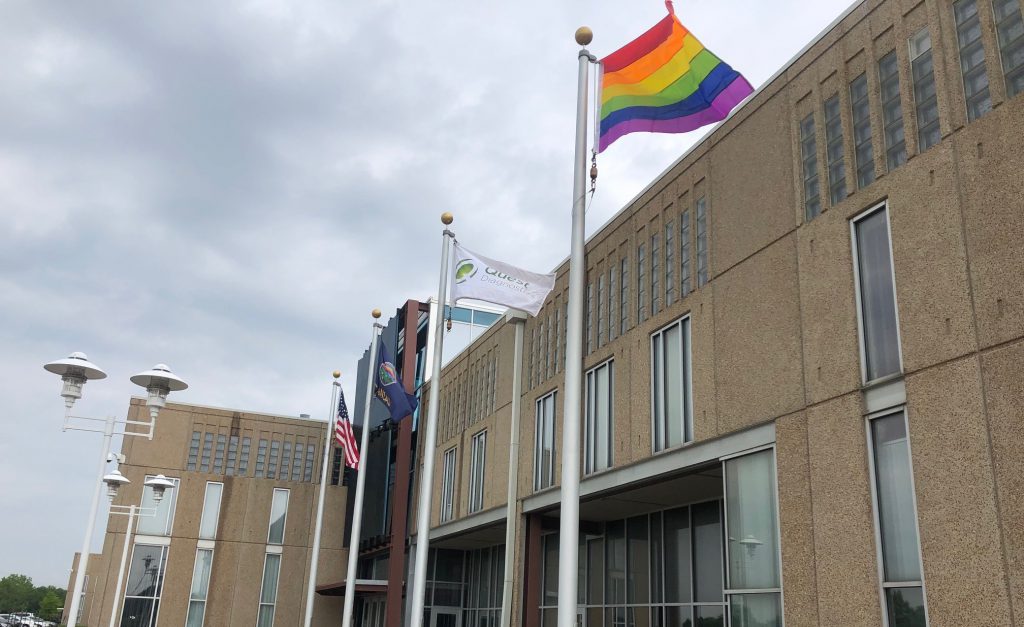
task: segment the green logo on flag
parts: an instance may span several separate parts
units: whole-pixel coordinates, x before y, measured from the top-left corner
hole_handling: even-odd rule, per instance
[[[462,283],[476,274],[477,269],[470,259],[465,259],[458,263],[455,274],[455,280],[457,284]]]

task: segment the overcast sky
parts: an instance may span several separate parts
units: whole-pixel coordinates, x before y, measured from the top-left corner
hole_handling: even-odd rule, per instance
[[[459,240],[479,252],[532,270],[548,271],[568,255],[577,60],[573,32],[584,23],[597,33],[590,50],[602,57],[638,35],[665,15],[661,0],[422,0],[411,2],[356,0],[273,0],[190,2],[0,0],[0,453],[0,575],[21,571],[39,583],[65,586],[73,553],[80,548],[101,440],[97,434],[61,431],[60,381],[40,366],[79,350],[108,371],[109,379],[88,384],[75,412],[87,416],[124,415],[135,388],[127,377],[163,361],[192,386],[172,400],[283,414],[327,417],[332,369],[340,369],[350,398],[356,361],[368,342],[372,307],[389,312],[408,298],[427,298],[436,291],[441,211],[454,211]],[[676,3],[679,17],[706,45],[759,86],[843,11],[851,0],[682,0]],[[676,136],[629,135],[601,156],[599,190],[587,218],[589,236],[703,134]]]

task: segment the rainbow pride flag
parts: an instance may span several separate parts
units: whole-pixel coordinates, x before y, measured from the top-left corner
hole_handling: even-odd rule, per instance
[[[603,151],[617,139],[634,132],[684,133],[725,119],[733,108],[753,92],[753,88],[745,78],[704,47],[698,39],[683,26],[675,15],[671,0],[667,0],[668,15],[640,37],[603,59],[599,151]]]

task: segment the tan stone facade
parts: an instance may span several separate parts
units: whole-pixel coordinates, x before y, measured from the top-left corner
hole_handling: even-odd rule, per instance
[[[916,518],[928,625],[1015,625],[1024,619],[1024,487],[1022,458],[1024,393],[1024,155],[1024,96],[1008,96],[1010,61],[1004,58],[1007,2],[975,1],[991,110],[969,122],[953,1],[869,0],[858,3],[734,114],[590,238],[586,248],[591,322],[584,325],[585,371],[611,359],[614,366],[610,468],[583,478],[581,523],[599,537],[607,521],[694,502],[684,481],[675,499],[653,494],[657,487],[764,446],[775,452],[782,608],[785,626],[898,626],[899,619],[887,618],[871,421],[887,412],[904,411],[908,435]],[[435,457],[435,504],[445,495],[445,452],[457,450],[451,519],[441,520],[441,505],[432,509],[432,546],[468,551],[503,542],[515,323],[499,322],[447,366],[442,376],[439,434]],[[517,507],[521,512],[512,624],[541,624],[540,537],[557,528],[560,463],[567,264],[561,265],[555,289],[539,315],[525,324]],[[900,372],[883,380],[864,382],[859,287],[850,225],[872,208],[887,211],[898,324]],[[693,440],[655,452],[652,424],[652,335],[683,317],[688,319]],[[554,488],[535,488],[536,402],[556,391]],[[923,85],[908,42],[928,28],[938,114],[938,144],[922,148]],[[879,63],[895,50],[907,162],[889,166],[891,110],[884,110]],[[859,182],[852,85],[863,73],[867,83],[873,182]],[[469,513],[473,435],[488,430],[482,510]],[[815,124],[814,174],[819,182],[821,214],[808,216],[807,156],[800,125],[809,115]],[[842,149],[834,151],[825,104],[837,96]],[[839,156],[843,161],[845,192],[832,203],[829,172]],[[703,202],[706,246],[698,242],[698,203]],[[498,367],[492,382],[485,365],[496,351]],[[627,269],[626,305],[622,303],[622,263]],[[708,283],[699,286],[697,273],[706,262]],[[683,293],[684,255],[691,289]],[[681,229],[687,211],[690,232]]]
[[[139,531],[133,535],[129,562],[138,545],[168,547],[156,625],[186,625],[198,548],[213,551],[204,622],[188,623],[212,626],[251,626],[257,624],[266,555],[280,555],[280,573],[274,607],[273,625],[302,625],[326,425],[320,421],[171,403],[159,413],[154,439],[126,438],[123,452],[127,459],[119,469],[132,482],[120,490],[114,505],[142,504],[145,477],[160,474],[180,481],[167,534]],[[92,627],[107,626],[109,621],[128,517],[111,515],[107,526],[101,555],[90,558],[82,624]],[[346,487],[328,484],[317,584],[342,581],[347,560],[345,524]],[[199,537],[208,482],[222,484],[218,524],[211,540]],[[276,489],[289,491],[282,543],[270,542],[271,503]],[[334,625],[341,613],[341,597],[315,595],[313,625]],[[148,412],[143,399],[132,399],[127,418],[138,421]],[[126,588],[132,589],[132,578],[128,575]]]

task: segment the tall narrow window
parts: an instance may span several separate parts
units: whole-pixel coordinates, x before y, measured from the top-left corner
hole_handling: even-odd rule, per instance
[[[879,60],[878,65],[886,156],[887,169],[891,171],[905,163],[907,159],[905,141],[897,56],[895,51],[892,51]]]
[[[940,131],[931,41],[928,29],[924,28],[912,37],[909,42],[914,95],[917,118],[919,153],[940,141]]]
[[[215,539],[218,525],[223,489],[223,483],[215,482],[207,482],[200,525],[200,530],[199,537],[203,539]]]
[[[257,627],[273,627],[280,568],[281,554],[267,553],[265,557],[265,561],[258,612]]]
[[[289,489],[275,488],[273,494],[271,508],[269,529],[267,543],[273,545],[283,545],[285,536],[285,528],[287,515],[289,496]]]
[[[527,378],[529,386],[531,389],[536,385],[535,374],[535,370],[537,346],[537,330],[535,325],[531,330],[530,345],[530,353],[527,360],[528,368]],[[461,413],[461,408],[459,410]]]
[[[706,198],[702,196],[696,201],[696,243],[697,265],[697,287],[703,287],[708,281],[709,271],[708,237],[707,229]]]
[[[875,496],[877,533],[883,582],[885,610],[888,616],[888,627],[922,627],[926,625],[926,617],[911,461],[905,414],[900,412],[871,420],[869,426],[873,462],[872,469]]]
[[[593,349],[594,327],[594,297],[593,282],[588,282],[586,289],[586,354],[591,353]]]
[[[665,228],[665,304],[666,308],[672,305],[676,299],[675,260],[675,233],[673,221],[667,221]]]
[[[185,627],[202,627],[204,622],[205,610],[212,568],[213,551],[209,549],[198,549],[196,555],[187,616]]]
[[[803,173],[804,203],[806,221],[812,220],[819,215],[821,211],[820,189],[818,169],[815,124],[813,112],[806,116],[800,123],[800,138]]]
[[[637,324],[641,323],[647,319],[647,292],[646,257],[644,243],[637,246]]]
[[[168,547],[136,544],[133,549],[131,564],[128,571],[121,625],[136,627],[153,627],[157,624],[158,612],[164,580],[168,551]]]
[[[242,441],[238,467],[238,476],[245,476],[248,470],[249,460],[251,448],[251,437],[243,437]]]
[[[277,469],[280,456],[281,442],[273,439],[270,443],[270,453],[265,477],[269,479],[275,479],[277,476]]]
[[[239,436],[233,435],[229,437],[228,448],[228,453],[225,471],[227,475],[231,476],[235,475],[238,453]]]
[[[557,373],[561,371],[563,366],[560,357],[561,337],[562,331],[561,318],[561,306],[556,302],[553,307],[554,324],[555,324],[554,340],[552,348],[554,364],[554,372]]]
[[[677,321],[651,335],[653,448],[656,452],[693,440],[690,398],[691,392],[690,361],[690,320],[688,317]]]
[[[586,372],[585,413],[584,433],[585,443],[585,462],[584,471],[588,474],[609,468],[612,462],[612,447],[614,392],[614,362],[608,361]]]
[[[617,316],[619,309],[617,303],[618,291],[616,278],[618,273],[615,262],[609,264],[608,277],[608,340],[610,341],[615,339],[618,327]]]
[[[203,472],[210,472],[211,468],[212,452],[214,433],[205,433],[202,454],[200,469]]]
[[[200,442],[202,435],[200,431],[194,431],[191,439],[187,462],[187,470],[193,471],[197,470]]]
[[[268,442],[266,439],[260,439],[258,445],[255,470],[255,477],[263,477],[265,471]]]
[[[650,313],[652,316],[658,314],[661,310],[662,295],[661,294],[661,271],[660,258],[659,235],[655,233],[651,238],[651,267],[650,271],[651,299],[651,309]]]
[[[829,180],[830,204],[834,206],[846,198],[846,185],[844,147],[840,102],[838,94],[825,101],[824,107],[826,138],[826,151]]]
[[[680,297],[684,298],[692,291],[691,276],[691,262],[690,258],[691,248],[691,242],[690,212],[688,209],[682,212],[680,219],[681,228],[680,231]]]
[[[468,513],[474,513],[483,509],[485,463],[486,459],[486,440],[487,432],[484,430],[473,436],[471,446],[471,461],[469,489]]]
[[[303,475],[303,481],[308,482],[313,482],[313,470],[316,452],[316,448],[312,443],[307,447]]]
[[[1019,0],[994,0],[993,4],[1003,67],[1006,85],[1007,97],[1012,97],[1024,91],[1024,23]]]
[[[992,109],[982,36],[981,24],[978,13],[977,0],[959,0],[952,5],[957,28],[957,38],[966,104],[968,121],[973,121]]]
[[[624,335],[628,329],[629,317],[629,271],[628,258],[624,257],[620,263],[620,296],[619,300],[620,312],[619,322],[620,326],[620,335]]]
[[[855,268],[857,273],[856,294],[858,299],[863,378],[866,383],[900,372],[901,368],[897,312],[893,274],[887,208],[883,206],[857,218],[852,222]]]
[[[143,488],[142,508],[150,511],[155,510],[154,516],[138,516],[137,533],[143,535],[149,535],[166,536],[170,535],[173,525],[177,494],[180,480],[176,478],[167,478],[173,482],[174,486],[166,490],[162,499],[158,503],[153,495],[153,488],[147,486]],[[153,475],[146,475],[146,480],[153,478]]]
[[[283,453],[281,461],[279,476],[281,480],[285,481],[289,480],[293,446],[293,443],[289,440],[285,440],[283,443]]]
[[[606,309],[605,302],[606,294],[605,275],[603,271],[599,274],[597,292],[597,347],[603,346],[607,342],[606,329],[606,321],[605,317]]]
[[[557,351],[557,337],[554,333],[554,321],[558,318],[557,310],[547,315],[546,334],[545,369],[546,379],[553,375],[553,358]],[[489,415],[492,410],[489,401],[489,393],[485,393],[485,406],[486,410],[482,415]],[[485,373],[485,380],[487,383],[487,390],[489,391],[491,387],[489,372]]]
[[[552,486],[554,481],[555,451],[554,447],[555,411],[556,392],[553,392],[537,400],[536,407],[535,449],[534,462],[534,490],[540,490]]]
[[[771,449],[724,461],[728,550],[727,583],[733,626],[782,627],[781,600],[781,577],[780,573],[774,453]]]
[[[215,452],[213,472],[219,474],[223,472],[226,449],[227,438],[226,434],[218,434]]]
[[[872,133],[869,94],[866,74],[862,74],[851,82],[850,89],[853,128],[854,136],[857,182],[858,188],[862,188],[871,184],[875,179],[875,167],[872,142]]]
[[[454,499],[456,472],[456,463],[457,449],[453,447],[445,451],[443,458],[442,483],[440,518],[440,522],[446,522],[452,519],[454,515]]]

